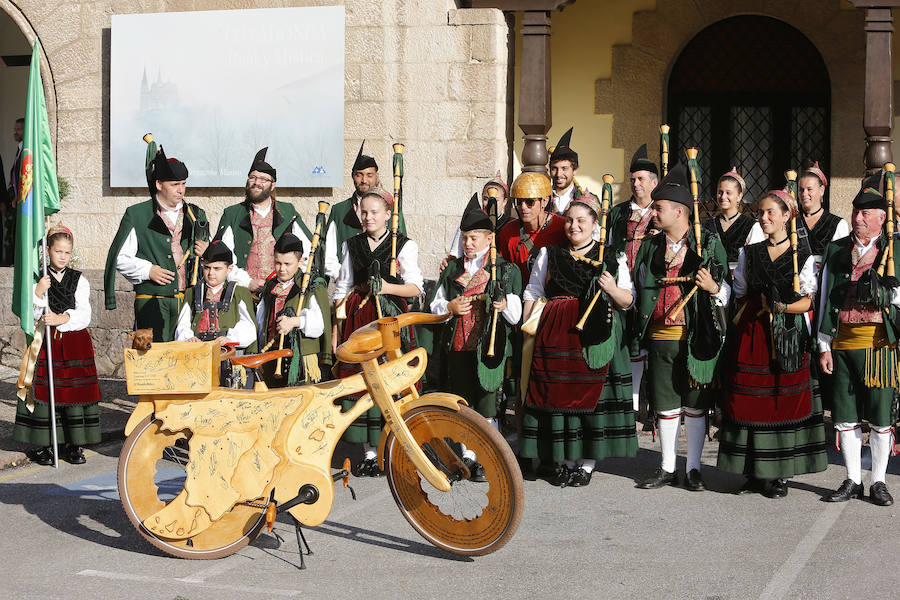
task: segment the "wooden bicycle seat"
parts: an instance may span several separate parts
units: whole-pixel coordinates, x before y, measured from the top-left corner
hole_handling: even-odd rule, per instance
[[[400,348],[400,331],[402,327],[420,324],[434,324],[446,322],[452,316],[448,313],[443,315],[435,315],[428,313],[406,313],[393,317],[384,317],[368,324],[354,331],[346,341],[337,348],[336,355],[340,361],[351,364],[364,362],[376,358],[388,350],[396,350]]]
[[[283,349],[252,355],[246,355],[238,357],[231,357],[230,361],[232,365],[240,365],[249,368],[255,368],[267,362],[281,358],[291,357],[294,353],[289,349]]]

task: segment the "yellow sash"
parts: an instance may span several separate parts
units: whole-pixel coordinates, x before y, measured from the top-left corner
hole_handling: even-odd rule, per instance
[[[888,345],[884,324],[863,324],[841,323],[839,327],[838,335],[833,339],[832,346],[832,350],[853,350],[879,348]]]
[[[33,384],[34,374],[36,363],[43,340],[46,326],[42,321],[36,321],[34,335],[32,343],[23,353],[17,385],[17,397],[24,402],[27,409],[30,413],[34,411],[34,400],[30,392]]]
[[[650,339],[656,341],[679,341],[687,338],[687,334],[685,326],[681,325],[666,325],[654,323],[650,325]]]

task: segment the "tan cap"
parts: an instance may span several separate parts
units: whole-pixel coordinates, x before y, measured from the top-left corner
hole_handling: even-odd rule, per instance
[[[514,199],[519,198],[542,198],[549,197],[552,193],[552,187],[550,179],[546,174],[537,172],[524,172],[515,179],[510,189],[510,197]]]

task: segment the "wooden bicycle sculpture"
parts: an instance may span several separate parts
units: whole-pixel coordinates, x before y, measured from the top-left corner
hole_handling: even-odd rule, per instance
[[[438,392],[419,395],[414,386],[424,373],[428,356],[422,348],[401,354],[399,329],[410,325],[441,322],[449,317],[411,313],[383,318],[357,330],[336,352],[341,362],[361,364],[361,374],[319,384],[273,390],[258,382],[252,391],[218,387],[219,359],[253,369],[268,361],[290,355],[290,349],[238,357],[221,355],[218,342],[156,344],[147,352],[126,349],[126,373],[130,392],[141,397],[127,424],[118,469],[118,489],[127,516],[144,538],[166,553],[182,558],[210,559],[228,556],[244,547],[286,510],[295,520],[299,545],[301,527],[323,524],[332,508],[337,480],[347,485],[349,461],[336,474],[331,467],[335,446],[348,425],[376,404],[386,421],[377,456],[399,510],[416,531],[435,546],[458,555],[485,555],[502,547],[518,529],[524,505],[522,476],[514,456],[503,437],[459,396]],[[472,482],[461,456],[461,446],[473,450],[484,469],[487,483]],[[172,462],[167,459],[185,440],[188,450],[183,472],[172,490]],[[342,412],[337,399],[366,391],[348,412]]]

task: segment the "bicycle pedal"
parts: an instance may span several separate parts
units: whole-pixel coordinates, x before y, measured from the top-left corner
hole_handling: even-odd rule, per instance
[[[267,507],[265,516],[267,529],[268,532],[273,532],[273,528],[277,517],[277,508],[275,503],[271,502]]]

